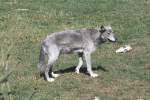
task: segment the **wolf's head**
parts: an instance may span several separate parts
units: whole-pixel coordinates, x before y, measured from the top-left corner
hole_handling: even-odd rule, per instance
[[[108,40],[112,42],[115,42],[116,40],[116,38],[114,36],[113,31],[111,27],[112,26],[104,26],[102,25],[99,30],[101,34],[100,37],[101,40],[103,41],[107,41]]]

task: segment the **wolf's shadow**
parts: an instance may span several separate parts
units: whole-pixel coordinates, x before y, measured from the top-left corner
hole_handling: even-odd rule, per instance
[[[55,73],[59,73],[62,74],[66,73],[75,72],[75,70],[76,66],[72,66],[70,67],[69,67],[65,69],[61,69],[57,71],[55,71]],[[109,71],[100,65],[91,69],[94,71],[99,70],[105,71],[103,72],[107,72]],[[86,73],[87,72],[87,68],[83,66],[83,67],[80,68],[80,72],[82,73]]]

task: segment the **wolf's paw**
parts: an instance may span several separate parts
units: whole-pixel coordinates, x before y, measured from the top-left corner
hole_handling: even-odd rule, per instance
[[[94,73],[91,73],[90,76],[94,78],[99,76],[97,75],[99,74]]]
[[[78,69],[77,70],[76,68],[75,73],[79,74],[80,73]]]
[[[51,73],[52,77],[54,77],[55,78],[61,76],[59,74],[55,74],[54,72]]]
[[[48,78],[47,81],[50,82],[54,82],[55,79],[53,78]]]

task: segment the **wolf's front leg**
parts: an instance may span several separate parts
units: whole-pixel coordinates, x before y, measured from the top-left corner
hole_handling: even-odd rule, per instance
[[[77,67],[76,66],[75,71],[78,75],[80,72],[80,68],[82,67],[83,63],[83,52],[80,52],[79,54],[78,52],[79,60]]]
[[[92,71],[91,62],[91,53],[87,52],[84,52],[85,59],[87,67],[87,70],[91,77],[98,77],[98,74],[97,74]]]
[[[83,64],[83,62],[82,57],[79,57],[79,62],[75,70],[75,72],[78,74],[81,72],[79,71],[81,67]]]

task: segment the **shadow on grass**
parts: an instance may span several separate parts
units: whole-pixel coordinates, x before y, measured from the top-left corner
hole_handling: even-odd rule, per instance
[[[73,67],[69,67],[65,69],[61,69],[57,71],[55,71],[55,73],[59,73],[63,74],[64,73],[75,72],[75,70],[76,66],[71,66]],[[99,70],[105,71],[103,72],[107,72],[109,71],[100,65],[91,69],[94,71]],[[81,67],[80,70],[81,73],[86,73],[87,72],[87,68],[85,67]]]
[[[75,70],[76,66],[73,66],[69,67],[65,69],[61,69],[57,71],[54,71],[54,73],[62,74],[66,73],[75,72]],[[106,69],[100,65],[91,69],[94,71],[99,70],[106,72],[110,71]],[[89,74],[87,72],[87,68],[84,66],[80,68],[80,73],[82,73]],[[44,77],[44,80],[46,80],[46,78],[44,74],[45,73],[40,73],[40,77]],[[50,77],[52,77],[50,73],[49,72]]]

